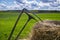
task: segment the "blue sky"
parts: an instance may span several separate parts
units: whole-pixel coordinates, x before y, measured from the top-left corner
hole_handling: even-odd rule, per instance
[[[60,10],[60,0],[0,0],[0,10],[23,10],[21,9],[25,8],[29,10]]]

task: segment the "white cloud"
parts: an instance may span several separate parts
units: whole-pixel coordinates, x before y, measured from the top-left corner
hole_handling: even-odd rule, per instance
[[[50,4],[49,3],[45,3],[41,2],[40,1],[39,6],[43,6],[41,7],[46,6],[50,6]]]
[[[54,2],[54,4],[50,2],[51,3],[43,3],[42,1],[40,2],[35,1],[37,0],[29,1],[29,2],[26,0],[24,0],[23,2],[24,4],[25,2],[24,7],[28,9],[28,8],[37,9],[41,9],[39,8],[48,6],[48,9],[56,10],[57,8],[58,7],[54,7],[56,6],[58,5],[58,2]],[[36,4],[37,7],[32,8],[31,4],[32,6],[32,4]],[[53,8],[52,5],[54,6]]]
[[[14,10],[18,10],[21,9],[23,5],[21,4],[19,5],[15,2],[17,1],[12,2],[15,3],[9,6],[6,6],[8,10],[9,9],[12,10],[10,9]]]
[[[58,0],[57,1],[60,5],[60,0]]]
[[[0,6],[7,6],[3,3],[0,3]]]
[[[9,9],[9,10],[13,10],[14,8],[15,10],[23,9],[23,8],[32,9],[33,10],[33,9],[37,9],[38,10],[39,9],[40,10],[40,9],[44,9],[45,10],[45,9],[48,9],[48,10],[57,10],[57,9],[60,9],[60,6],[58,4],[60,4],[60,0],[57,0],[57,2],[54,2],[54,3],[50,2],[49,3],[47,2],[47,3],[42,2],[42,1],[38,2],[36,0],[33,0],[33,1],[22,0],[22,3],[18,3],[15,0],[13,1],[13,4],[10,5],[7,5],[8,3],[5,0],[4,3],[0,4],[0,8],[1,8],[1,6],[3,6],[6,7],[7,9]],[[57,6],[56,8],[55,6]],[[6,3],[7,3],[7,4]],[[22,4],[23,3],[23,4]]]
[[[57,10],[60,10],[60,6],[58,6]]]

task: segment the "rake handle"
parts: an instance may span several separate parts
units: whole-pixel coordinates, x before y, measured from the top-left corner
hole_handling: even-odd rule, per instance
[[[11,38],[15,29],[18,22],[23,12],[23,10],[18,17],[12,30],[8,38],[8,40],[11,40]]]
[[[29,18],[23,27],[20,31],[15,39],[16,40],[17,40],[20,35],[28,23],[31,19]]]

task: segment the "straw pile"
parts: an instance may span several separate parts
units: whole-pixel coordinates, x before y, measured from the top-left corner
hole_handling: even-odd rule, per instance
[[[36,23],[32,30],[30,40],[60,40],[60,21],[56,21],[46,20],[48,21],[38,22]]]

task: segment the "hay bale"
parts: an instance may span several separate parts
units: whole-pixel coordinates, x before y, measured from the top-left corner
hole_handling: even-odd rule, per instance
[[[53,21],[47,20],[49,21],[45,21],[36,23],[36,24],[32,30],[30,40],[60,40],[60,21]]]

